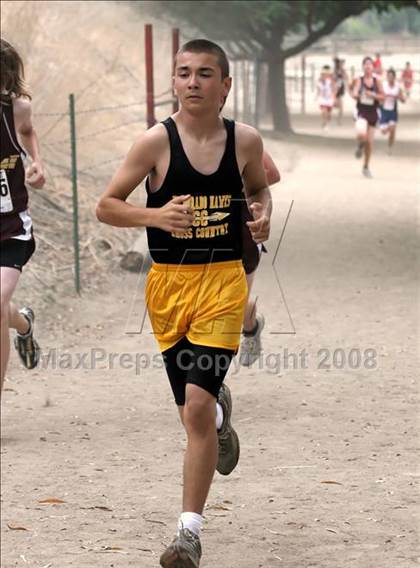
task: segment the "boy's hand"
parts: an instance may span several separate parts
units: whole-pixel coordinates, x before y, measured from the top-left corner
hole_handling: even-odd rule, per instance
[[[46,181],[42,166],[40,162],[33,161],[29,167],[25,171],[25,182],[32,187],[36,189],[39,189],[43,187]]]
[[[153,226],[168,232],[178,231],[184,231],[192,225],[193,219],[193,212],[191,207],[186,202],[192,197],[189,195],[185,195],[181,196],[177,196],[161,208],[155,210],[155,217]]]
[[[257,244],[268,240],[270,231],[270,218],[263,214],[263,206],[259,203],[255,202],[251,204],[250,209],[253,215],[255,221],[248,221],[247,224],[250,230],[253,239]]]

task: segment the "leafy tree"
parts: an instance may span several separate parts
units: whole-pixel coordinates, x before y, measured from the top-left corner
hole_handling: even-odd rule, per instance
[[[291,131],[289,114],[286,101],[285,82],[285,60],[302,52],[322,37],[333,32],[337,26],[349,17],[358,15],[366,10],[373,9],[381,13],[393,8],[398,9],[408,6],[419,7],[416,0],[378,1],[307,0],[299,1],[266,0],[196,1],[163,0],[150,3],[158,10],[161,17],[166,17],[174,21],[181,27],[187,25],[195,31],[215,41],[223,41],[230,55],[259,60],[268,64],[268,78],[274,129],[285,131]],[[135,5],[145,4],[142,2],[131,2]]]
[[[417,35],[420,33],[420,10],[410,7],[399,10],[392,6],[386,13],[379,14],[375,11],[366,12],[359,17],[350,17],[340,25],[334,33],[343,36],[358,37],[362,38],[371,37],[372,33],[378,36],[389,33],[397,34],[398,33],[409,33]]]

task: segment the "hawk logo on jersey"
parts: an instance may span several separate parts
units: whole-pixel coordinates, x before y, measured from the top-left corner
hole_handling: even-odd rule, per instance
[[[17,161],[20,157],[18,153],[17,155],[10,155],[10,156],[3,159],[0,164],[0,169],[5,170],[10,170],[15,169]]]
[[[216,212],[209,215],[207,216],[207,220],[210,221],[220,221],[230,215],[230,213]]]

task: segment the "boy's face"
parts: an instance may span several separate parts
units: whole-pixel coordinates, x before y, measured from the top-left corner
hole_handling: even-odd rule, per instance
[[[185,52],[178,55],[176,61],[174,79],[174,89],[177,96],[182,107],[199,114],[214,108],[218,112],[221,105],[221,101],[228,95],[231,85],[231,79],[229,77],[222,79],[221,69],[218,63],[217,56],[213,54]]]
[[[364,72],[369,74],[373,72],[373,63],[369,58],[368,61],[367,59],[363,65]]]

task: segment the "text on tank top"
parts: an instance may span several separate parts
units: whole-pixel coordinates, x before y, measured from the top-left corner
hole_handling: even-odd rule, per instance
[[[371,87],[367,86],[364,81],[363,75],[360,79],[361,80],[358,103],[358,107],[365,107],[374,108],[378,106],[378,102],[376,98],[373,98],[366,95],[366,91],[372,91],[376,93],[378,92],[377,81],[375,77],[373,77],[373,82]]]
[[[156,191],[151,191],[149,178],[146,179],[147,207],[160,208],[177,196],[182,195],[191,195],[189,206],[193,209],[194,220],[191,227],[183,232],[168,232],[155,228],[147,227],[147,235],[150,252],[153,260],[158,263],[177,264],[197,264],[242,259],[242,222],[241,205],[244,198],[242,194],[243,185],[236,158],[235,141],[235,123],[224,118],[223,122],[227,133],[225,148],[219,167],[214,173],[207,175],[198,172],[191,164],[184,150],[176,124],[171,117],[162,122],[168,133],[170,149],[170,162],[166,176],[160,188]]]

